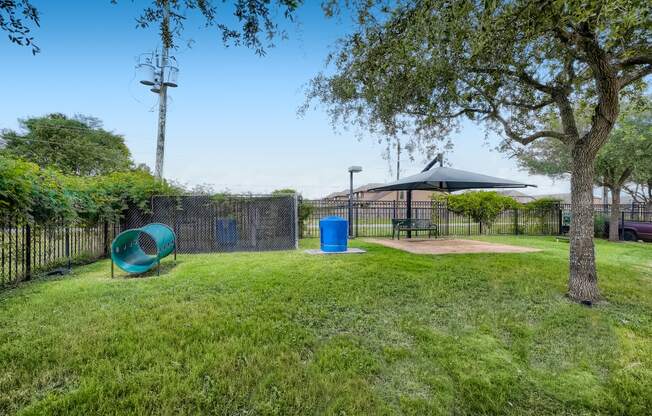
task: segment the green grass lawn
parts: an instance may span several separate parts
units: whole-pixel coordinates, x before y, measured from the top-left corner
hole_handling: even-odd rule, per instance
[[[369,250],[365,255],[309,256],[301,251],[180,256],[175,268],[167,259],[161,276],[110,279],[108,261],[77,268],[71,276],[28,283],[0,294],[0,414],[226,414],[230,415],[487,414],[650,414],[652,407],[652,245],[598,242],[597,251],[604,302],[590,309],[565,299],[568,244],[548,238],[491,237],[495,241],[543,248],[539,253],[418,256],[358,241],[353,244]],[[304,241],[304,247],[316,246],[317,241]]]

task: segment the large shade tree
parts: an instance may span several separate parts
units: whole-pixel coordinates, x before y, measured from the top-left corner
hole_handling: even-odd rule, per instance
[[[447,136],[465,118],[479,122],[505,139],[505,145],[527,145],[542,138],[553,138],[568,145],[570,161],[573,221],[571,227],[569,297],[587,304],[599,299],[593,237],[593,218],[592,193],[595,157],[606,141],[618,117],[621,94],[641,89],[642,80],[652,72],[652,32],[651,9],[647,1],[607,0],[566,1],[558,0],[420,0],[416,1],[397,1],[387,15],[365,21],[356,32],[342,40],[340,48],[333,54],[334,72],[315,77],[308,97],[318,97],[327,107],[335,119],[356,122],[366,128],[383,129],[389,133],[397,129],[412,129],[414,133],[432,138]],[[580,106],[592,107],[592,115],[587,132],[579,132],[574,109]],[[552,109],[560,121],[560,130],[546,128],[545,117]]]
[[[98,175],[131,169],[133,163],[130,152],[124,141],[123,137],[103,129],[100,121],[96,118],[85,116],[78,116],[70,118],[62,114],[55,113],[42,117],[34,117],[19,121],[23,132],[18,132],[11,130],[5,130],[0,133],[0,152],[32,162],[42,167],[52,167],[64,173],[79,176]]]
[[[646,173],[652,160],[652,114],[650,110],[650,102],[646,100],[639,103],[632,103],[621,113],[615,126],[611,132],[609,138],[597,154],[595,162],[595,181],[596,185],[607,187],[611,193],[610,224],[617,224],[620,217],[620,207],[621,193],[624,189],[633,179]],[[572,168],[571,150],[568,145],[555,139],[546,138],[535,142],[529,146],[518,149],[515,155],[520,166],[533,174],[541,174],[550,176],[554,178],[565,178],[571,174]],[[609,239],[613,241],[619,240],[618,227],[610,226],[609,231]]]

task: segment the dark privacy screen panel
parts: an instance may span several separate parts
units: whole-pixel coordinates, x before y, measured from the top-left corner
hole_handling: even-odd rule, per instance
[[[171,226],[177,235],[177,246],[180,253],[226,252],[235,251],[263,251],[295,249],[298,243],[297,222],[297,199],[293,196],[206,196],[202,195],[177,197],[159,196],[152,198],[151,207],[149,211],[133,207],[128,210],[125,219],[125,228],[136,228],[152,222],[162,223]]]

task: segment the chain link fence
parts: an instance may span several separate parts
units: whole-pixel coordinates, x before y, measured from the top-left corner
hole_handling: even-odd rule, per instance
[[[129,208],[124,216],[123,229],[140,227],[148,223],[156,222],[166,224],[173,229],[177,237],[177,251],[181,253],[199,253],[245,251],[265,251],[294,249],[298,247],[297,199],[294,195],[274,196],[191,195],[187,196],[157,196],[152,198],[150,209],[146,210],[135,207]],[[146,240],[140,241],[142,248],[147,252],[152,249],[152,242]]]

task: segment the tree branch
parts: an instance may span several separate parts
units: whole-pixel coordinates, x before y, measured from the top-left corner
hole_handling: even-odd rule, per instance
[[[624,184],[631,175],[633,171],[634,170],[630,167],[627,167],[622,173],[618,179],[617,182],[618,185],[621,186]]]
[[[539,110],[545,107],[554,103],[554,99],[549,99],[543,101],[536,104],[531,104],[520,102],[515,101],[515,102],[507,100],[500,100],[500,104],[508,106],[512,106],[526,109],[534,111]]]
[[[502,124],[505,133],[510,139],[520,143],[526,145],[538,139],[547,137],[559,139],[563,142],[567,141],[568,138],[565,134],[551,130],[544,130],[536,132],[527,136],[522,136],[513,131],[508,121],[503,118],[497,111],[494,111],[488,115]]]
[[[634,71],[626,73],[619,78],[619,90],[630,84],[648,75],[652,74],[652,64],[645,66]]]
[[[637,65],[652,65],[652,51],[647,51],[647,52],[625,59],[618,65],[621,68],[625,68]]]

